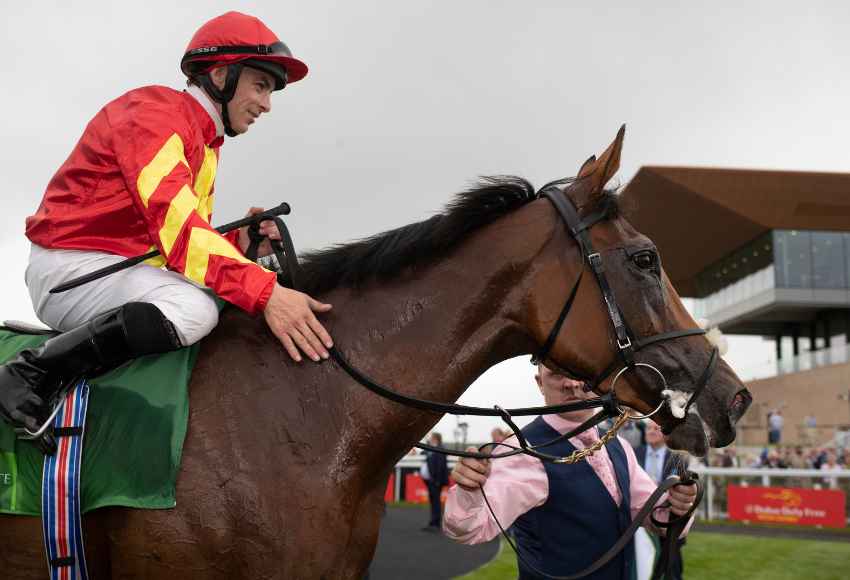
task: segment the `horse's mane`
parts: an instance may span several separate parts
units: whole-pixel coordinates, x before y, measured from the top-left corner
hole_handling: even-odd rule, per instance
[[[427,219],[356,241],[304,254],[301,258],[301,271],[298,281],[301,289],[311,295],[320,294],[340,286],[356,287],[370,280],[388,280],[407,268],[427,266],[446,254],[472,232],[537,199],[535,188],[527,180],[514,176],[492,176],[482,178],[478,185],[457,195],[454,200],[445,207],[444,211]],[[604,213],[609,219],[618,216],[617,196],[611,191],[607,191],[593,209]],[[561,185],[570,183],[573,179],[565,178],[547,185]]]

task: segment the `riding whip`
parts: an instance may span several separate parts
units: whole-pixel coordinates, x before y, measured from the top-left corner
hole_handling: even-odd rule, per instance
[[[109,275],[123,270],[160,255],[160,250],[153,250],[145,254],[136,256],[76,278],[52,288],[49,292],[52,294],[64,292]],[[284,202],[274,208],[231,222],[215,228],[221,235],[240,228],[269,220],[274,221],[279,215],[288,215],[291,211],[289,204]]]

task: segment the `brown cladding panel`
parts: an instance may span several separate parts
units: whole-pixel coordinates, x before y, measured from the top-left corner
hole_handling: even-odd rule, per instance
[[[622,194],[622,203],[626,217],[638,230],[652,239],[660,251],[664,268],[680,296],[696,296],[696,275],[705,268],[766,231],[764,227],[644,167],[629,184]]]
[[[621,194],[626,214],[637,229],[652,238],[661,250],[666,271],[682,296],[696,296],[695,276],[711,264],[770,229],[802,229],[836,231],[850,231],[850,174],[681,167],[664,167],[648,166],[640,169]]]

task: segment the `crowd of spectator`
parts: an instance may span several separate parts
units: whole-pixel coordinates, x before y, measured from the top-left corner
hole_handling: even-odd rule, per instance
[[[827,470],[850,469],[850,449],[841,449],[833,447],[814,447],[792,446],[768,446],[763,448],[759,454],[745,454],[740,457],[734,447],[713,450],[709,458],[709,465],[716,467],[733,467],[793,469],[823,469]]]
[[[759,452],[751,448],[741,453],[733,446],[721,449],[712,449],[707,457],[700,459],[702,463],[714,467],[727,467],[785,469],[811,469],[827,471],[850,470],[850,447],[768,444]],[[627,422],[617,434],[635,448],[645,445],[646,421]],[[781,411],[774,410],[768,415],[773,419],[772,424],[774,433],[769,439],[777,441],[781,440],[781,419],[776,421],[775,417],[781,417]],[[500,442],[511,434],[501,427],[494,427],[491,433],[492,442]],[[602,433],[610,428],[612,421],[608,420],[600,425]],[[806,417],[806,426],[814,429],[815,423],[814,418]]]
[[[834,489],[846,487],[850,481],[845,479],[843,484],[835,477],[827,477],[827,473],[850,470],[850,449],[830,447],[775,446],[767,446],[757,455],[744,454],[739,456],[734,447],[714,450],[707,460],[712,467],[735,467],[777,469],[812,469],[825,472],[823,478],[809,479],[790,476],[784,484],[791,487],[826,487]]]

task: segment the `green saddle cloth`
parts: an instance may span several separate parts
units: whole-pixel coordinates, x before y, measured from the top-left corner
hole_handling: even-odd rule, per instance
[[[90,381],[90,399],[86,422],[81,478],[81,509],[83,513],[105,506],[120,506],[151,509],[173,508],[175,504],[175,488],[188,421],[188,382],[200,347],[195,346],[170,353],[143,357]],[[33,444],[16,439],[11,427],[0,419],[0,513],[6,514],[40,516],[43,456]],[[7,330],[0,330],[0,361],[6,362],[24,348],[38,346],[46,340],[46,336],[21,335]]]

